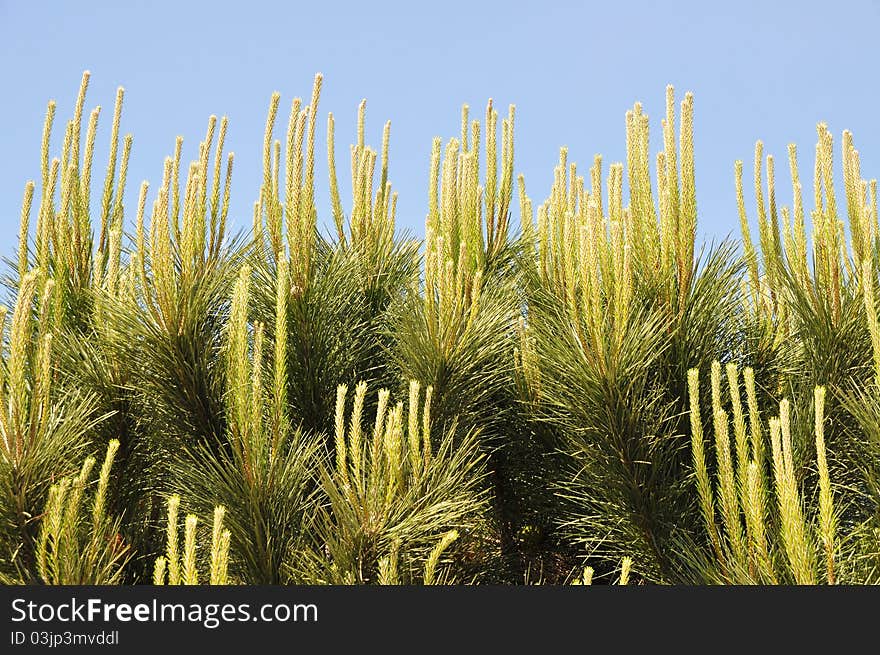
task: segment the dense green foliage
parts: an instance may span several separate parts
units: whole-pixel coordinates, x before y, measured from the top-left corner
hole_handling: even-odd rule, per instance
[[[735,168],[743,242],[699,248],[693,150],[693,97],[688,93],[678,112],[669,87],[660,154],[651,167],[647,117],[638,103],[626,116],[627,162],[611,166],[604,184],[600,156],[583,177],[563,147],[548,199],[535,207],[514,167],[514,107],[501,122],[491,100],[481,123],[463,107],[460,138],[432,143],[425,241],[402,238],[395,229],[397,196],[389,180],[389,123],[377,152],[365,144],[365,103],[360,104],[357,140],[351,147],[352,205],[344,207],[337,180],[333,115],[326,130],[333,235],[321,232],[314,191],[320,75],[307,105],[295,98],[283,140],[274,137],[280,97],[273,94],[266,124],[262,181],[248,233],[227,237],[233,156],[223,152],[227,123],[212,116],[197,160],[181,169],[182,138],[165,162],[157,193],[143,184],[133,213],[122,202],[133,139],[120,136],[123,90],[118,92],[101,201],[92,202],[92,172],[99,108],[83,119],[87,73],[58,158],[48,152],[56,105],[48,105],[40,182],[25,186],[19,247],[7,279],[12,319],[3,309],[0,381],[0,579],[6,583],[307,584],[577,583],[868,583],[876,580],[880,551],[880,339],[874,291],[880,267],[876,182],[863,180],[850,133],[843,136],[844,202],[835,200],[831,135],[820,123],[814,175],[815,207],[806,221],[795,148],[789,150],[794,197],[791,207],[777,207],[774,163],[757,145],[755,159],[758,243],[751,238],[740,161]]]

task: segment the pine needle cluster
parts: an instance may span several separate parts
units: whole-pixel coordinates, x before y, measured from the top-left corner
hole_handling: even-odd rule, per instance
[[[123,88],[114,95],[106,166],[94,163],[103,110],[85,106],[91,74],[85,72],[57,153],[51,147],[60,107],[49,101],[42,134],[39,171],[24,187],[17,252],[8,262],[6,306],[0,308],[0,576],[7,583],[86,584],[219,584],[674,583],[839,584],[880,580],[880,323],[876,306],[880,241],[876,180],[864,178],[852,133],[844,131],[837,160],[829,126],[819,123],[813,170],[813,209],[807,210],[795,146],[788,151],[793,200],[787,207],[778,192],[774,159],[757,142],[754,160],[754,212],[747,207],[742,161],[733,166],[742,239],[709,246],[697,243],[694,95],[665,89],[658,153],[652,156],[647,108],[638,102],[624,115],[625,161],[608,165],[596,154],[585,170],[563,146],[546,200],[533,202],[515,162],[515,106],[500,115],[493,99],[477,119],[464,104],[457,137],[425,144],[427,189],[424,240],[399,230],[389,121],[372,135],[362,100],[349,153],[351,199],[341,198],[334,114],[321,115],[322,74],[315,75],[310,96],[292,98],[284,124],[280,93],[271,94],[262,142],[262,173],[249,220],[230,215],[234,154],[227,151],[228,118],[209,116],[203,139],[190,145],[176,137],[153,185],[141,182],[134,207],[124,205],[134,138],[124,130]],[[315,179],[327,174],[330,212],[323,217]]]

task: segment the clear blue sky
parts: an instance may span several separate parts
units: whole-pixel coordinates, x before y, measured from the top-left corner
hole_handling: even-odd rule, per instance
[[[328,110],[336,116],[338,164],[343,184],[348,178],[348,144],[354,141],[357,103],[367,97],[367,142],[379,146],[383,121],[392,120],[390,179],[400,194],[398,226],[423,235],[431,139],[458,135],[460,105],[465,102],[480,116],[490,96],[499,108],[517,104],[516,173],[524,172],[530,195],[537,201],[547,196],[561,144],[584,169],[601,152],[607,163],[624,159],[624,112],[640,99],[651,118],[653,145],[658,146],[666,83],[674,84],[679,98],[688,90],[695,93],[695,147],[700,233],[707,240],[738,233],[733,177],[734,160],[743,159],[750,177],[754,143],[759,137],[778,160],[780,205],[792,203],[785,148],[790,141],[798,144],[804,181],[810,181],[816,122],[826,121],[835,137],[836,169],[842,130],[853,130],[865,177],[880,177],[880,132],[877,128],[880,6],[876,0],[832,2],[600,2],[596,3],[434,2],[123,2],[0,2],[0,64],[3,88],[0,119],[0,255],[14,254],[23,185],[39,176],[39,144],[46,102],[52,97],[59,103],[53,149],[59,151],[64,122],[70,116],[83,69],[93,73],[86,107],[103,106],[96,155],[96,172],[105,166],[115,88],[121,84],[127,90],[122,130],[135,135],[126,206],[131,218],[140,181],[150,179],[154,192],[177,135],[185,136],[184,162],[194,159],[209,115],[229,115],[228,147],[236,153],[231,221],[247,228],[260,182],[262,137],[268,101],[273,90],[282,93],[282,125],[294,96],[308,97],[315,72],[324,73],[319,140],[319,213],[328,225],[324,131]]]

